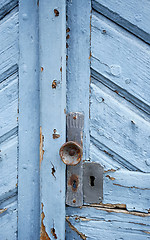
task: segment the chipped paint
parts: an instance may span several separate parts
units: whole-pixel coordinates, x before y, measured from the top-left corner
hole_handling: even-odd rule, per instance
[[[115,180],[115,178],[113,177],[111,177],[108,175],[105,176],[111,180]]]
[[[58,134],[56,129],[54,129],[53,132],[53,139],[56,139],[60,137],[60,134]]]
[[[41,217],[41,225],[40,236],[40,240],[50,240],[50,239],[46,231],[45,226],[43,220],[44,222],[45,215],[43,211],[43,208],[44,206],[42,202],[41,206],[42,210]]]
[[[56,9],[54,9],[55,18],[56,17],[60,16],[59,15],[59,11]]]
[[[57,83],[56,79],[55,81],[54,79],[52,83],[52,88],[55,89],[56,89]]]
[[[42,128],[40,125],[40,165],[41,167],[41,163],[43,159],[44,152],[43,148],[44,136],[42,134]]]
[[[81,239],[86,240],[87,238],[84,234],[80,232],[70,223],[69,218],[70,217],[66,217],[66,220],[70,228],[78,234],[81,238]]]
[[[57,236],[55,232],[55,228],[53,228],[55,227],[51,228],[51,234],[53,235],[54,239],[57,239]]]
[[[3,212],[7,211],[8,208],[3,208],[5,209],[0,209],[0,214],[5,213]]]

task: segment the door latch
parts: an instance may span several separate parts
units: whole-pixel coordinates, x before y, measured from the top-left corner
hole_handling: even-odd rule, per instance
[[[84,121],[84,117],[83,113],[75,112],[67,114],[67,142],[62,145],[59,152],[62,161],[67,165],[66,174],[67,175],[66,180],[66,204],[74,207],[78,207],[83,205],[83,200],[87,204],[93,203],[97,203],[101,202],[102,198],[103,188],[103,169],[100,164],[88,162],[83,164],[82,156],[83,154],[83,135]],[[84,169],[84,175],[83,172],[83,167]],[[84,183],[84,188],[83,186]]]

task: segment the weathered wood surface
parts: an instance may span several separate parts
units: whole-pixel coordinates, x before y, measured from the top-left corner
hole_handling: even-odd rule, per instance
[[[38,53],[38,10],[37,1],[31,0],[22,1],[20,0],[19,5],[19,47],[20,51],[19,58],[19,150],[18,173],[18,239],[39,239],[40,231],[40,211],[39,168],[39,151],[40,135],[39,112],[39,76]]]
[[[91,2],[90,0],[84,1],[85,0],[72,1],[68,0],[67,3],[67,54],[68,58],[67,63],[67,112],[82,112],[84,115],[84,125],[83,148],[83,159],[89,159],[89,141],[90,143],[89,134],[89,95],[90,73],[90,20]]]
[[[13,239],[13,240],[17,238],[17,168],[18,154],[17,150],[18,144],[17,118],[18,100],[18,66],[17,68],[19,51],[18,50],[18,5],[17,1],[1,1],[0,6],[0,73],[0,137],[0,167],[1,171],[0,180],[0,239]]]
[[[150,172],[150,164],[149,159],[150,155],[149,151],[150,147],[150,140],[149,142],[150,134],[150,123],[138,114],[129,108],[122,102],[120,100],[117,94],[112,95],[110,90],[104,91],[105,87],[103,90],[98,86],[92,83],[91,86],[91,134],[92,138],[96,139],[103,147],[102,148],[110,154],[112,155],[113,160],[119,162],[121,168],[121,165],[129,170],[136,170],[146,172]]]
[[[40,163],[41,187],[40,185],[41,193],[41,240],[48,239],[65,239],[65,165],[61,160],[59,154],[59,150],[61,146],[66,140],[66,113],[65,115],[66,107],[66,7],[65,0],[52,0],[54,1],[45,0],[39,2],[39,32],[40,66],[41,70],[40,77],[40,119],[41,133],[40,142]]]
[[[149,0],[136,1],[136,0],[131,1],[129,0],[126,1],[122,0],[92,0],[92,7],[97,11],[101,13],[105,16],[128,30],[142,39],[148,43],[150,43],[150,27],[149,29],[150,16],[149,11],[150,13],[150,4]]]
[[[67,217],[66,229],[67,233],[67,238],[68,240],[72,239],[72,235],[76,237],[73,239],[85,239],[89,240],[108,239],[114,240],[118,239],[129,240],[134,239],[139,240],[143,240],[150,239],[150,214],[130,213],[125,210],[106,209],[96,206],[98,207],[83,207],[82,209],[78,208],[72,208],[68,207],[66,214],[70,217]]]
[[[93,12],[92,19],[91,42],[92,59],[91,57],[91,68],[98,73],[99,77],[102,82],[113,90],[118,92],[119,94],[128,99],[146,112],[150,113],[150,93],[149,95],[150,87],[150,46],[145,43],[119,26],[114,23],[103,16]]]
[[[2,205],[0,202],[0,239],[3,240],[7,240],[5,239],[12,240],[16,240],[17,238],[17,200],[13,199],[15,200],[11,202],[6,205],[2,203]]]
[[[18,6],[18,0],[1,0],[0,3],[0,20],[6,16],[6,15],[10,13],[10,11],[14,9],[14,8]]]
[[[18,57],[19,56],[18,51],[18,8],[16,8],[9,13],[11,14],[9,14],[0,21],[0,66],[0,72],[1,78],[0,76],[0,81],[2,81],[9,75],[17,69]]]

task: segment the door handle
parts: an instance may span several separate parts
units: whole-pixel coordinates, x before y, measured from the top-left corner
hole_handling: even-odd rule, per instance
[[[62,161],[67,165],[76,165],[81,161],[83,153],[83,149],[82,146],[81,146],[77,143],[73,141],[69,141],[69,142],[64,143],[60,149],[59,153]]]

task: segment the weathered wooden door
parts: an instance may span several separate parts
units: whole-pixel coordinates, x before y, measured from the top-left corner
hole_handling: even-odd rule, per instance
[[[150,4],[148,0],[138,1],[108,0],[66,0],[41,0],[33,1],[2,0],[0,4],[0,77],[0,133],[1,155],[0,164],[1,168],[0,203],[0,239],[4,240],[53,239],[86,239],[139,240],[150,239],[150,121],[149,117],[150,111],[150,45]],[[84,201],[83,207],[73,207],[65,206],[66,173],[64,165],[59,156],[59,149],[66,140],[66,114],[70,112],[82,112],[84,116],[83,161],[100,163],[104,168],[103,179],[103,200],[97,204],[88,204]]]
[[[66,234],[66,239],[108,239],[117,240],[122,239],[126,240],[133,239],[150,239],[150,216],[149,212],[150,206],[150,118],[150,44],[150,1],[125,1],[121,0],[111,1],[104,0],[88,1],[73,1],[67,0],[67,22],[68,26],[67,45],[68,49],[67,74],[67,111],[82,111],[85,115],[84,150],[83,160],[100,163],[104,167],[103,182],[103,200],[101,203],[88,205],[85,202],[83,208],[77,208],[67,207],[66,210],[67,229]]]

